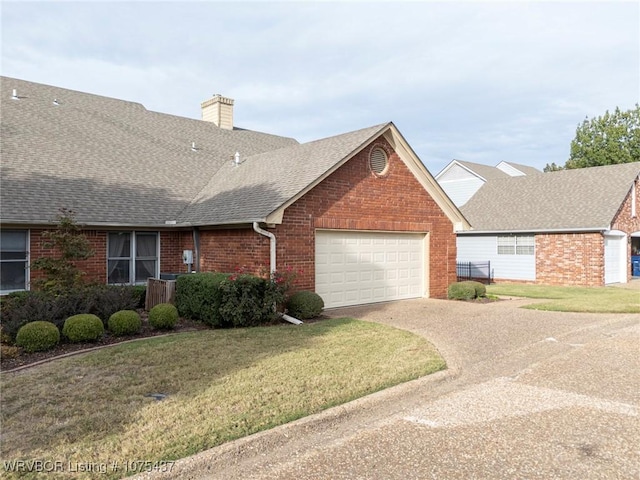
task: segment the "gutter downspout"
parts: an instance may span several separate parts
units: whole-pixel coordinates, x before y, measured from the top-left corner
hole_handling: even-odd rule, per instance
[[[258,222],[253,222],[253,230],[257,233],[266,237],[270,238],[270,274],[274,275],[273,274],[276,270],[276,238],[274,234],[265,230],[260,228]],[[281,316],[284,320],[290,323],[297,325],[304,323],[298,319],[282,313]],[[274,309],[275,311],[275,304]]]
[[[253,227],[254,231],[261,235],[268,237],[270,240],[270,273],[273,274],[276,270],[276,238],[274,234],[265,230],[260,228],[258,222],[253,222]]]
[[[193,227],[193,233],[194,255],[194,264],[196,272],[200,272],[200,233],[198,227]]]

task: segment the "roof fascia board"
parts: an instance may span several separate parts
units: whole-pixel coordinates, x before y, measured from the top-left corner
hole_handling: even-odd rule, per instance
[[[297,194],[284,203],[280,207],[269,214],[266,219],[258,220],[269,224],[281,224],[284,216],[284,211],[290,206],[336,171],[338,169],[352,158],[359,153],[375,139],[385,132],[392,123],[387,123],[374,133],[349,154],[340,161],[335,164],[323,174],[314,181],[308,185]]]
[[[401,159],[445,214],[454,225],[454,231],[469,230],[471,226],[460,210],[455,205],[444,191],[440,185],[430,173],[426,167],[404,138],[392,122],[384,134],[385,139],[389,142]]]
[[[494,235],[504,235],[526,233],[572,233],[576,232],[583,233],[590,233],[604,232],[612,229],[608,227],[592,227],[588,228],[573,228],[551,229],[525,229],[503,230],[471,230],[455,232],[461,235],[485,235],[489,234]]]

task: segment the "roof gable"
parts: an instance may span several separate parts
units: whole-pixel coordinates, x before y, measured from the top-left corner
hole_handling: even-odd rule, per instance
[[[586,230],[607,230],[631,188],[640,173],[640,162],[634,163],[550,172],[539,175],[514,177],[488,182],[460,209],[471,224],[474,231],[492,232],[503,231]]]

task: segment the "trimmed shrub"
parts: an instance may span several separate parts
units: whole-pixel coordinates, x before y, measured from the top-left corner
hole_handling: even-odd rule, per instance
[[[79,314],[70,317],[65,320],[62,332],[64,336],[72,342],[85,342],[98,340],[104,333],[104,325],[102,321],[98,316],[91,314]]]
[[[287,310],[290,315],[296,318],[304,320],[313,318],[319,316],[324,307],[324,303],[321,297],[315,293],[310,291],[299,291],[292,295],[287,302]]]
[[[149,322],[151,326],[157,329],[173,329],[179,318],[178,310],[174,305],[167,303],[163,303],[157,305],[150,310],[149,315]]]
[[[34,321],[22,326],[17,333],[16,338],[16,342],[17,346],[24,348],[25,351],[30,353],[32,352],[49,350],[57,345],[60,340],[60,333],[58,329],[53,323],[44,321]]]
[[[180,316],[204,322],[204,323],[213,327],[218,327],[227,326],[224,321],[219,311],[222,300],[222,293],[219,288],[221,283],[225,280],[229,278],[229,274],[219,273],[194,273],[196,274],[183,275],[179,276],[176,281],[176,306]]]
[[[86,286],[58,295],[49,292],[35,291],[21,292],[8,295],[2,302],[2,328],[14,340],[19,328],[37,318],[47,318],[61,330],[66,319],[74,315],[90,313],[96,315],[106,323],[112,314],[121,310],[131,310],[136,308],[140,299],[136,295],[140,287],[125,286],[87,285]]]
[[[91,313],[99,317],[106,324],[111,315],[122,310],[132,310],[138,308],[140,300],[140,286],[99,285],[95,285],[82,292],[88,297],[89,309],[77,313]],[[142,287],[146,292],[146,287]]]
[[[469,284],[465,282],[458,282],[450,285],[448,289],[448,298],[455,300],[470,300],[476,298],[476,291],[474,286]]]
[[[277,288],[271,280],[247,274],[241,274],[220,282],[219,288],[222,294],[219,311],[223,321],[222,326],[245,327],[255,326],[273,322],[278,316],[274,308],[275,302],[275,289]]]
[[[476,294],[476,297],[482,297],[486,296],[486,286],[483,284],[479,282],[475,281],[463,281],[465,282],[460,282],[466,284],[473,286]]]
[[[133,335],[137,333],[141,330],[142,322],[139,314],[133,310],[122,310],[111,315],[108,321],[108,328],[114,335],[118,336]]]

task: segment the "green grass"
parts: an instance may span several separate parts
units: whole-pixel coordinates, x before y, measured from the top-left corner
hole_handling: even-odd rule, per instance
[[[492,295],[513,296],[540,299],[547,299],[551,301],[531,304],[522,308],[552,311],[601,313],[640,313],[640,291],[616,287],[567,287],[536,285],[510,284],[496,284],[487,287],[487,292]]]
[[[208,330],[140,341],[56,361],[19,372],[2,374],[2,437],[1,454],[3,461],[37,459],[84,465],[131,461],[167,461],[181,458],[232,440],[294,420],[365,395],[445,368],[444,361],[427,341],[410,333],[382,325],[343,318],[302,325],[229,330]],[[110,466],[103,478],[117,478],[127,474],[121,469],[114,473]],[[47,474],[46,478],[69,478],[69,471]],[[145,395],[161,392],[169,396],[164,400],[157,401]],[[13,472],[7,478],[26,478]]]

